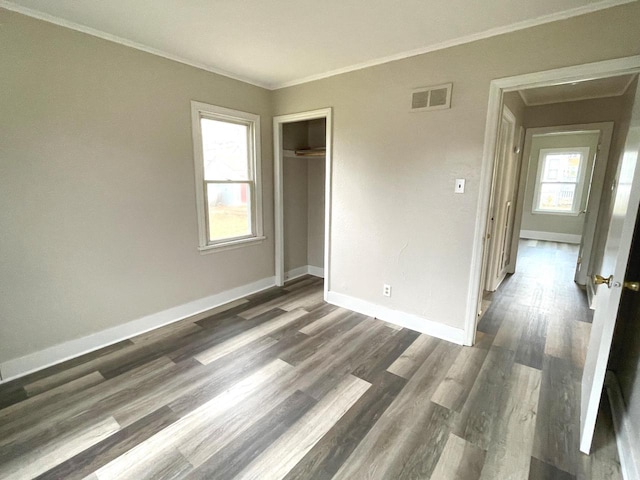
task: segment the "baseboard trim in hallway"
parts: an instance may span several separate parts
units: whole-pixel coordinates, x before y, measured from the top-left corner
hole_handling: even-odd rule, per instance
[[[274,286],[276,277],[268,277],[260,280],[158,312],[93,334],[69,341],[17,358],[6,361],[0,364],[1,384],[37,371],[80,356],[161,327],[196,315],[207,313],[220,306]]]
[[[460,345],[464,344],[465,333],[463,329],[453,327],[432,321],[420,316],[395,310],[360,299],[336,292],[328,291],[327,302],[365,315],[369,316],[406,328],[413,330]]]
[[[528,239],[546,241],[565,243],[574,244],[581,244],[581,235],[560,233],[552,232],[541,231],[521,230],[520,235],[520,239]]]

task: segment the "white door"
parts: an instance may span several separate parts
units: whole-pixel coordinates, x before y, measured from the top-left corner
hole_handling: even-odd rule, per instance
[[[585,216],[574,280],[577,284],[584,285],[589,282],[590,264],[592,252],[596,234],[597,222],[605,177],[613,128],[613,121],[591,125],[599,128],[600,133],[598,145],[594,152],[590,152],[594,157],[586,198],[586,202],[581,214]]]
[[[640,168],[637,164],[640,145],[640,89],[637,89],[630,127],[625,146],[624,154],[617,171],[617,184],[614,195],[612,215],[600,274],[609,279],[608,284],[599,284],[595,301],[595,311],[582,381],[581,416],[581,431],[580,450],[588,454],[592,441],[616,320],[618,312],[631,243],[640,201]]]
[[[513,159],[513,151],[516,119],[512,112],[505,106],[503,112],[497,143],[497,152],[494,179],[494,186],[492,204],[490,208],[491,213],[490,224],[490,241],[485,288],[489,291],[495,291],[504,278],[507,272],[509,242],[507,240],[507,236],[511,230],[510,225],[513,221],[512,207],[515,178],[515,165]]]

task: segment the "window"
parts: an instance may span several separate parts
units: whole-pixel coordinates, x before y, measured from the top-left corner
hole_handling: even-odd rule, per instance
[[[259,147],[260,129],[260,120],[258,115],[228,109],[192,101],[192,122],[193,134],[200,250],[206,250],[263,240],[262,231],[260,177],[260,151]]]
[[[534,196],[533,213],[578,215],[581,209],[583,187],[589,150],[588,148],[562,148],[558,149],[540,149],[537,178]]]

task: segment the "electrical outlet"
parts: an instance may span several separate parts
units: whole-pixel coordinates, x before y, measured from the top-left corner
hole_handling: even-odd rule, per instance
[[[391,285],[385,284],[383,286],[383,295],[387,297],[390,297],[391,295]]]

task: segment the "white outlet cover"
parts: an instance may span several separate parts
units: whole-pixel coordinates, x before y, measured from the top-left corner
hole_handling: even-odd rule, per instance
[[[464,193],[465,187],[465,179],[461,178],[460,179],[456,179],[455,183],[455,187],[454,192],[457,193]]]

